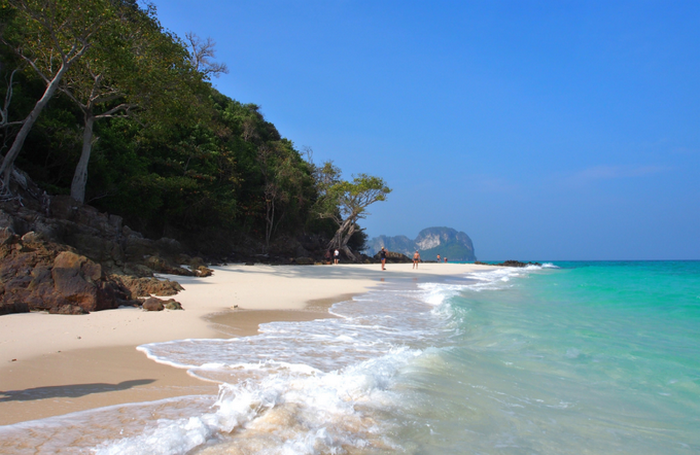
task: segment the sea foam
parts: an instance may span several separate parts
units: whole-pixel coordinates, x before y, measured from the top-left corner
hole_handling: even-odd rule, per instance
[[[10,453],[61,453],[61,447],[70,447],[65,453],[132,454],[186,454],[253,453],[290,454],[363,452],[376,453],[410,450],[401,430],[412,426],[401,417],[411,413],[414,405],[428,410],[432,405],[409,391],[412,378],[435,374],[450,368],[443,357],[453,338],[463,333],[464,314],[450,302],[466,293],[478,294],[489,289],[507,289],[513,285],[512,280],[529,272],[521,269],[495,269],[441,282],[400,285],[384,285],[366,294],[333,305],[330,311],[334,317],[302,322],[274,322],[260,325],[259,335],[229,339],[190,339],[144,345],[138,348],[155,361],[187,370],[191,375],[221,384],[218,396],[176,398],[159,402],[120,406],[7,427],[0,431],[0,437],[19,442],[21,437],[29,451],[23,452],[16,445]]]
[[[193,376],[221,383],[219,396],[208,412],[161,420],[148,424],[141,434],[102,442],[94,450],[100,454],[133,453],[187,453],[196,448],[203,453],[329,453],[369,447],[391,449],[400,447],[397,442],[386,436],[395,422],[381,418],[401,404],[401,393],[393,389],[397,375],[412,362],[424,355],[424,349],[448,333],[450,313],[440,310],[447,297],[462,288],[463,284],[445,284],[438,288],[385,286],[362,296],[333,305],[330,312],[335,317],[301,322],[274,322],[261,325],[257,336],[229,339],[193,339],[143,345],[139,348],[153,360],[188,370]],[[165,449],[157,448],[159,441]]]

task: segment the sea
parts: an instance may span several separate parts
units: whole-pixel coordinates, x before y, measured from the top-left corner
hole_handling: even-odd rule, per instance
[[[428,454],[700,454],[700,261],[588,262],[552,262],[522,268],[490,268],[434,281],[382,281],[368,293],[334,304],[329,310],[334,317],[302,322],[275,322],[262,325],[259,335],[232,339],[190,339],[139,346],[152,360],[182,368],[203,379],[220,383],[219,396],[194,395],[146,403],[122,405],[0,427],[0,452],[24,454],[364,454]]]

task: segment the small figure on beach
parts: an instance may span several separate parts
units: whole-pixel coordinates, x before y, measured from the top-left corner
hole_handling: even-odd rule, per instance
[[[437,263],[440,263],[441,262],[441,258],[440,254],[437,254]]]
[[[326,250],[326,252],[324,258],[327,265],[331,265],[331,255],[330,250]]]
[[[382,270],[385,270],[385,266],[387,255],[387,250],[383,247],[382,247],[380,252],[380,256],[381,260]]]
[[[418,251],[416,250],[413,256],[413,268],[416,269],[418,268],[418,264],[420,261],[420,255]]]
[[[446,256],[444,259],[445,264],[446,263],[448,262],[448,258]]]
[[[334,251],[334,263],[336,266],[339,262],[339,251],[340,250],[336,249]]]

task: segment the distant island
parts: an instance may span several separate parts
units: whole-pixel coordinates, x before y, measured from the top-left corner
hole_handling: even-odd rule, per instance
[[[421,230],[416,239],[412,240],[402,235],[392,237],[383,235],[368,240],[365,252],[370,256],[375,255],[383,246],[390,251],[404,254],[411,258],[413,254],[417,249],[423,260],[435,260],[438,254],[443,258],[447,257],[451,261],[476,261],[473,244],[470,238],[466,233],[447,227],[431,227]]]

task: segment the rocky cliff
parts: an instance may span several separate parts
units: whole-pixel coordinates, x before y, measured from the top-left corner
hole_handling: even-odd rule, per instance
[[[89,206],[78,204],[67,196],[49,197],[25,178],[21,195],[0,201],[0,314],[44,310],[54,313],[77,314],[98,310],[116,308],[120,305],[140,305],[139,298],[153,295],[173,295],[182,289],[177,282],[154,278],[153,272],[204,277],[212,273],[200,259],[186,255],[177,241],[170,239],[150,240],[124,226],[120,217],[102,213]]]
[[[422,230],[416,239],[412,240],[405,236],[397,236],[391,237],[383,235],[372,239],[367,242],[368,246],[367,255],[374,255],[383,246],[391,251],[398,252],[412,257],[414,252],[418,250],[423,260],[435,260],[439,253],[442,259],[446,257],[453,261],[475,261],[476,258],[472,241],[466,233],[447,227],[430,227]]]

